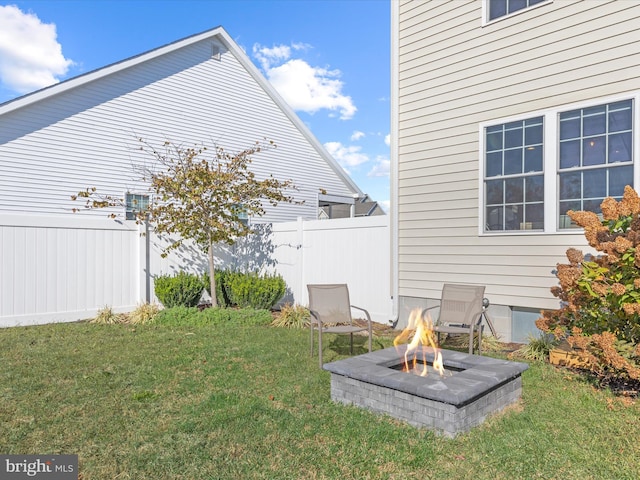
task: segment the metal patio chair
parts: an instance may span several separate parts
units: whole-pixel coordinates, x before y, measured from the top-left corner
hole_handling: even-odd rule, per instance
[[[434,330],[438,335],[439,342],[441,333],[452,334],[464,334],[469,335],[469,354],[473,354],[474,337],[477,333],[478,341],[477,353],[481,355],[481,344],[483,329],[482,320],[484,316],[484,311],[489,302],[484,299],[485,286],[452,284],[443,284],[440,304],[426,309],[422,313],[439,307],[438,317],[434,322]],[[494,325],[490,325],[492,332]]]
[[[353,355],[353,333],[368,331],[368,350],[372,352],[372,321],[367,310],[350,304],[348,288],[346,284],[308,284],[309,308],[311,314],[310,323],[310,347],[311,355],[313,357],[314,331],[318,331],[318,348],[319,364],[322,368],[322,336],[327,333],[338,334],[350,334],[350,351]],[[352,308],[364,312],[367,322],[367,326],[361,326],[354,324],[352,316]]]

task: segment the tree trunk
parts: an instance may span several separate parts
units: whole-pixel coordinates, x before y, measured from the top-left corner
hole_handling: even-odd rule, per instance
[[[215,278],[215,267],[213,249],[213,244],[210,240],[208,251],[208,258],[210,281],[210,292],[212,307],[215,308],[218,306],[217,301],[216,289]]]

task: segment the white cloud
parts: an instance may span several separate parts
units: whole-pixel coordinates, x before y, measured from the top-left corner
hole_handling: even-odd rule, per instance
[[[387,213],[389,213],[390,209],[390,200],[385,200],[383,201],[378,201],[379,206]]]
[[[367,175],[369,177],[390,177],[390,161],[387,157],[378,156],[375,161],[374,165]]]
[[[387,134],[384,139],[384,143],[388,146],[390,146],[390,134]]]
[[[309,44],[300,42],[301,43],[292,43],[291,46],[294,50],[299,51],[306,51],[312,48],[313,47]]]
[[[253,55],[258,60],[265,71],[269,70],[273,64],[276,64],[289,59],[291,55],[291,47],[284,45],[274,46],[270,48],[258,44],[254,44],[253,49]]]
[[[356,141],[361,139],[365,137],[367,135],[363,132],[359,131],[354,131],[350,138],[351,141]]]
[[[369,157],[364,153],[361,152],[361,146],[346,146],[339,142],[329,142],[324,144],[324,146],[327,150],[345,170],[360,165],[369,161]]]
[[[22,94],[51,85],[59,81],[58,77],[66,74],[73,61],[65,58],[62,53],[62,47],[57,41],[56,24],[44,24],[35,14],[22,12],[16,5],[0,6],[0,80],[7,88]]]
[[[294,110],[307,112],[312,114],[324,109],[339,113],[340,119],[351,119],[357,110],[350,96],[344,95],[342,91],[344,85],[340,78],[341,74],[340,70],[330,70],[326,68],[312,66],[304,60],[297,58],[291,58],[292,48],[296,51],[305,50],[311,47],[306,44],[292,44],[292,47],[284,45],[275,46],[270,48],[255,44],[253,48],[254,57],[259,61],[268,79],[277,91]]]

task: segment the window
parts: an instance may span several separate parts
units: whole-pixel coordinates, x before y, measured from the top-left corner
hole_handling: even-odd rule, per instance
[[[482,217],[480,233],[549,232],[570,231],[576,227],[567,214],[568,210],[601,212],[600,206],[605,197],[622,198],[625,185],[635,186],[640,170],[636,167],[634,143],[638,141],[634,128],[635,120],[634,105],[638,97],[629,96],[563,107],[516,118],[505,119],[480,125],[481,159],[481,205],[479,213]]]
[[[559,228],[577,227],[565,213],[569,210],[586,210],[601,213],[600,204],[608,195],[617,199],[622,197],[625,184],[632,184],[633,175],[632,128],[632,100],[613,103],[563,112],[559,116],[559,154],[558,177],[559,199]]]
[[[488,22],[496,19],[530,7],[548,1],[546,0],[488,0]]]
[[[136,220],[137,212],[143,211],[147,209],[149,205],[149,196],[147,195],[126,193],[125,196],[126,208],[126,212],[125,216],[126,220]]]
[[[249,218],[247,210],[243,204],[237,203],[239,204],[233,204],[232,209],[232,213],[236,216],[237,220],[245,226],[249,224]]]
[[[529,119],[492,126],[485,128],[485,231],[540,230],[544,228],[544,201],[543,148],[544,120],[542,116]]]

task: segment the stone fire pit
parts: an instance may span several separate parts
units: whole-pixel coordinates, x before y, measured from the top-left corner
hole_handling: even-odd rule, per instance
[[[522,390],[521,373],[528,368],[527,364],[462,353],[448,350],[441,350],[446,371],[444,378],[430,368],[426,377],[400,371],[407,345],[401,345],[397,348],[393,347],[326,364],[322,367],[331,373],[331,399],[337,402],[355,405],[405,421],[414,426],[428,428],[451,438],[482,423],[488,415],[499,411],[520,399]],[[427,361],[433,361],[433,353],[427,353]]]

